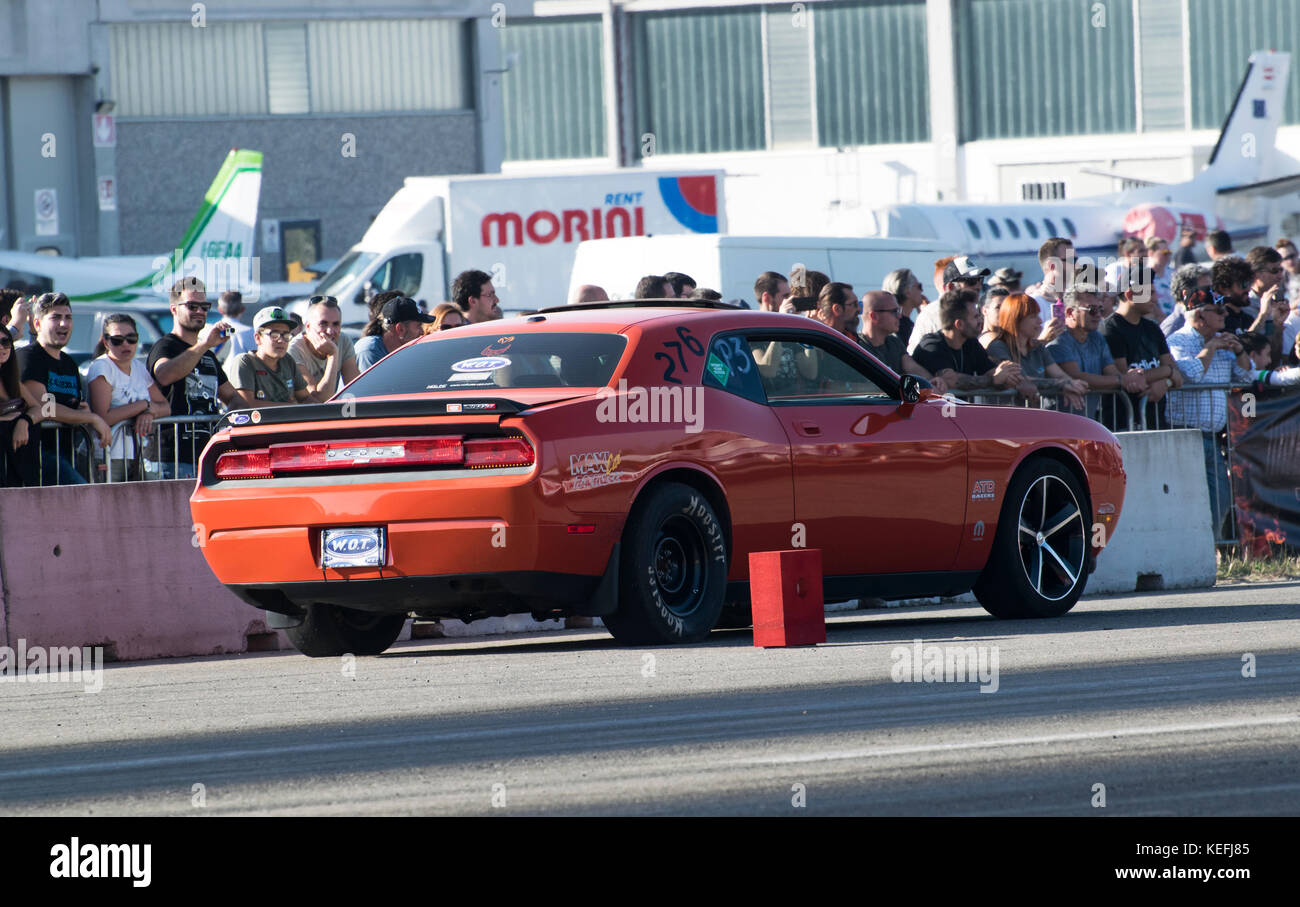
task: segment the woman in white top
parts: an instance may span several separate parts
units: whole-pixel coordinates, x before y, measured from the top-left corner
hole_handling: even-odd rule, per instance
[[[136,436],[145,437],[150,432],[154,417],[170,416],[170,407],[150,374],[144,361],[136,358],[139,337],[134,319],[127,314],[115,313],[104,318],[103,335],[94,350],[95,358],[90,365],[87,376],[91,409],[113,428],[113,439],[109,454],[112,481],[138,480]],[[133,418],[134,425],[125,422]]]

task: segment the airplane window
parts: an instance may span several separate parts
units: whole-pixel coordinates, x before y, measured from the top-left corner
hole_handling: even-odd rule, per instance
[[[1030,237],[1036,239],[1038,236],[1038,232],[1036,227],[1030,219],[1026,218],[1024,222],[1027,231]]]
[[[1078,236],[1075,226],[1069,217],[1063,218],[1063,222],[1070,237],[1074,238]]]
[[[1008,229],[1009,234],[1013,239],[1017,239],[1020,237],[1020,233],[1019,229],[1013,220],[1006,218],[1005,223]]]
[[[1053,236],[1058,235],[1056,227],[1053,221],[1045,218],[1045,224],[1047,228],[1049,235]]]
[[[981,234],[979,228],[974,220],[975,219],[967,218],[966,223],[967,227],[973,238],[977,240],[981,239]]]
[[[1000,239],[1001,233],[996,221],[992,218],[987,218],[987,224],[994,239]]]

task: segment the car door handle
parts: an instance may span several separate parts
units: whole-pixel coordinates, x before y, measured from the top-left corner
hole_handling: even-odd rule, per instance
[[[804,420],[795,422],[795,427],[798,432],[803,435],[813,437],[817,437],[822,434],[820,426],[816,423],[811,421]]]

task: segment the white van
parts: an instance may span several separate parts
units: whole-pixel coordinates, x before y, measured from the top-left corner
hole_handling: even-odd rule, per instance
[[[673,271],[689,274],[699,287],[717,289],[726,301],[744,301],[754,308],[753,284],[761,273],[771,270],[787,276],[795,264],[828,274],[832,280],[850,283],[857,294],[880,289],[886,273],[904,266],[916,273],[927,293],[931,294],[934,261],[956,253],[931,241],[890,238],[740,236],[728,235],[664,235],[584,241],[578,247],[570,280],[570,299],[575,287],[588,283],[603,287],[612,299],[632,298],[637,283],[642,276]]]
[[[589,237],[716,233],[725,229],[725,217],[719,206],[723,175],[717,171],[657,171],[626,169],[581,174],[520,176],[495,174],[446,177],[408,177],[361,238],[321,280],[314,293],[338,297],[344,323],[364,323],[368,318],[365,292],[395,289],[434,305],[449,297],[450,285],[459,272],[474,268],[489,273],[506,312],[562,304],[560,278],[570,271],[577,245]]]

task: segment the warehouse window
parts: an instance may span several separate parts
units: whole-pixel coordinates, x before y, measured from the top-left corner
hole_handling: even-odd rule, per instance
[[[920,0],[872,0],[868,2],[825,3],[811,6],[815,51],[818,138],[823,147],[925,141],[930,138],[928,66],[925,3]]]
[[[1240,85],[1250,54],[1256,50],[1270,49],[1292,52],[1290,85],[1283,106],[1282,123],[1300,124],[1300,93],[1297,54],[1300,50],[1300,31],[1295,0],[1187,0],[1191,59],[1196,62],[1191,68],[1192,125],[1197,129],[1220,129]]]
[[[309,112],[310,108],[307,69],[306,27],[301,24],[267,24],[263,28],[266,52],[268,107],[271,114],[300,114]]]
[[[601,20],[598,16],[560,19],[509,20],[509,27],[501,30],[501,49],[507,70],[502,77],[506,160],[527,160],[598,157],[605,154]]]
[[[1129,133],[1137,130],[1134,54],[1133,0],[1105,0],[1105,27],[1093,27],[1091,5],[1073,0],[968,0],[954,6],[954,26],[958,41],[957,58],[958,91],[962,140],[1105,133]]]
[[[640,155],[755,150],[766,146],[761,10],[756,7],[642,13],[631,16],[632,63],[635,106],[636,151]]]

